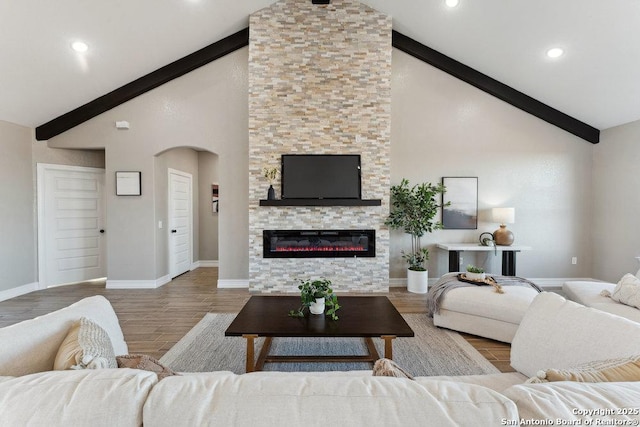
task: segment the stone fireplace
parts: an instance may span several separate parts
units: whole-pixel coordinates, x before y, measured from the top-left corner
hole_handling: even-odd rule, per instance
[[[250,290],[263,293],[297,292],[297,278],[327,277],[338,291],[376,292],[388,290],[389,272],[389,232],[384,223],[389,211],[390,164],[391,52],[391,18],[356,1],[334,0],[328,5],[315,5],[309,1],[283,0],[250,16],[249,75],[249,264]],[[357,154],[361,156],[361,190],[363,199],[380,199],[380,205],[335,206],[330,204],[278,205],[260,205],[260,199],[266,199],[269,183],[263,176],[263,168],[279,167],[282,154]],[[271,249],[265,252],[265,230],[321,232],[372,230],[373,251],[367,242],[368,255],[363,256],[359,249],[341,254],[336,245],[330,250],[331,256],[308,257],[304,256],[271,257]],[[274,183],[276,194],[280,193],[278,183]]]

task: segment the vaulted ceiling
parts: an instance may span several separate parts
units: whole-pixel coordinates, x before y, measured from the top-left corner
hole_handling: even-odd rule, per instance
[[[395,30],[513,88],[598,129],[604,129],[640,119],[640,6],[638,0],[508,0],[461,0],[456,7],[448,8],[443,0],[363,0],[365,4],[392,16]],[[270,4],[273,0],[176,0],[96,1],[62,0],[51,2],[36,0],[10,0],[0,3],[0,119],[30,127],[38,126],[248,26],[248,15]],[[77,39],[88,44],[88,52],[77,53],[69,47]],[[562,47],[565,53],[558,58],[547,58],[546,51],[553,47]]]

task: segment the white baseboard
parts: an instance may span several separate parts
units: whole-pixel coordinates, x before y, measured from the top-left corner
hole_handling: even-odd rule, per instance
[[[168,274],[162,277],[155,280],[106,280],[106,289],[155,289],[160,287],[171,281],[171,278]]]
[[[166,275],[162,277],[157,279],[156,280],[156,288],[158,288],[170,282],[171,282],[172,278],[171,279],[170,275]]]
[[[407,287],[407,278],[390,278],[389,281],[389,287]],[[428,281],[428,286],[430,286],[436,283],[439,279],[440,278],[429,278]]]
[[[0,301],[4,301],[10,299],[23,295],[39,290],[39,282],[34,282],[29,284],[28,284],[9,289],[8,290],[0,291]]]
[[[209,268],[214,267],[219,267],[219,261],[217,260],[201,260],[197,262],[199,267],[205,267]]]
[[[249,279],[219,279],[216,286],[220,289],[249,289]]]
[[[389,281],[389,287],[406,287],[407,285],[407,279],[405,278],[390,278]]]

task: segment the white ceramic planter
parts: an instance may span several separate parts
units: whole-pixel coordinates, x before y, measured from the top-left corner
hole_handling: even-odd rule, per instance
[[[428,291],[428,271],[416,271],[407,269],[407,289],[409,292],[423,294]]]
[[[325,299],[324,297],[322,298],[316,298],[316,299],[315,303],[312,303],[309,307],[311,314],[323,314],[325,309]]]
[[[465,275],[466,278],[470,280],[474,280],[481,281],[486,279],[486,273],[478,273],[466,272]]]

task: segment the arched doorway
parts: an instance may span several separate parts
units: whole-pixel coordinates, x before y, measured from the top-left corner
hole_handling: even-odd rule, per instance
[[[190,242],[191,250],[190,269],[201,267],[218,267],[218,210],[214,208],[212,198],[212,186],[218,182],[218,154],[196,148],[188,147],[175,147],[156,154],[154,161],[155,188],[156,237],[156,265],[158,277],[173,277],[172,266],[174,259],[171,255],[173,240],[178,233],[172,233],[175,223],[171,223],[171,212],[170,171],[192,176],[190,208],[191,228]]]

